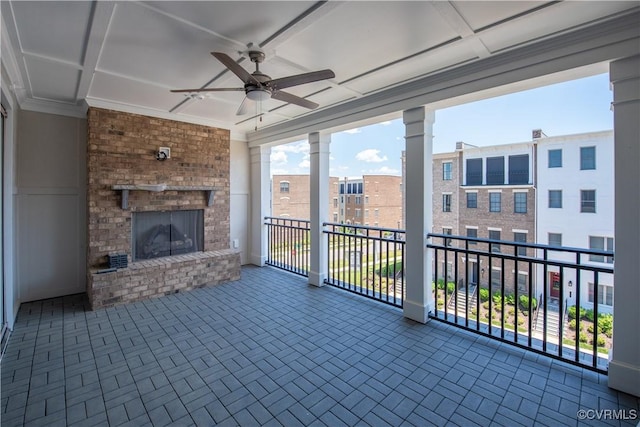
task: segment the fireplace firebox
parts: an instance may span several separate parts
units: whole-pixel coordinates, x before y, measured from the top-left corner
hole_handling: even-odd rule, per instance
[[[203,216],[204,210],[176,210],[168,211],[134,212],[132,223],[132,257],[133,261],[143,260],[203,251],[204,231]]]

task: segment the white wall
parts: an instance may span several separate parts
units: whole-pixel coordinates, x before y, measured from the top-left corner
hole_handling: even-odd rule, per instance
[[[537,201],[538,212],[537,219],[537,243],[548,244],[548,233],[562,233],[562,245],[570,247],[589,248],[589,236],[614,237],[614,186],[613,131],[604,131],[557,137],[543,138],[538,141],[538,157],[537,174],[538,178]],[[596,170],[580,170],[580,147],[596,146]],[[581,196],[580,190],[596,190],[596,213],[580,213]],[[593,280],[593,273],[584,273],[581,280],[580,305],[590,309],[593,305],[588,303],[588,282]],[[548,208],[548,190],[563,190],[562,208]],[[548,150],[562,149],[562,168],[548,168]],[[565,291],[575,292],[575,274],[568,274],[564,281]],[[598,282],[613,285],[613,275],[602,274]],[[575,261],[575,257],[554,252],[554,258]],[[610,307],[600,305],[601,310],[611,312]],[[571,290],[566,286],[570,279],[574,284]],[[597,265],[612,266],[611,264],[591,263]],[[582,258],[588,265],[588,255]]]
[[[87,129],[86,120],[49,114],[26,111],[19,111],[16,156],[16,237],[17,279],[21,302],[84,292],[86,288],[86,153]]]
[[[241,263],[245,264],[249,262],[249,217],[250,203],[249,196],[250,188],[249,149],[246,142],[231,140],[230,149],[230,236],[231,240],[230,245],[233,249],[236,241],[241,257]]]

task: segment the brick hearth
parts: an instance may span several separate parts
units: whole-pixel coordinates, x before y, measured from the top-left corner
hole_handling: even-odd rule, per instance
[[[240,278],[240,252],[229,249],[230,217],[229,204],[230,138],[227,130],[102,109],[91,108],[88,113],[88,222],[87,291],[93,308],[101,307],[158,296],[231,280]],[[131,230],[132,212],[177,210],[204,209],[204,252],[163,258],[151,261],[131,262]],[[128,195],[127,209],[123,209],[121,190],[114,190],[114,186],[146,185],[163,183],[170,189],[162,192],[144,191],[131,191]],[[96,273],[106,267],[107,255],[124,253],[128,255],[129,267],[116,272],[100,274]],[[154,155],[159,147],[171,147],[171,159],[159,162]],[[213,203],[209,206],[208,193],[204,191],[182,191],[174,188],[215,188]]]

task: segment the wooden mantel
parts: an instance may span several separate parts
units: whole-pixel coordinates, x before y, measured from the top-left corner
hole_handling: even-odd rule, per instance
[[[206,192],[207,200],[207,206],[213,206],[214,196],[216,189],[215,187],[207,186],[173,186],[162,184],[140,184],[136,185],[122,184],[112,185],[112,190],[121,191],[121,208],[124,210],[128,209],[128,201],[129,191],[148,191],[153,192],[176,191],[202,191]]]

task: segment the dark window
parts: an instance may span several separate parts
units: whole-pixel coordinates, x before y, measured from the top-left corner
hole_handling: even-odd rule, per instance
[[[517,213],[527,213],[527,193],[521,192],[516,192],[518,193],[514,193],[514,212]]]
[[[581,190],[581,212],[586,213],[596,213],[596,190]]]
[[[487,170],[486,175],[486,185],[504,185],[504,157],[491,157],[486,159],[486,166]]]
[[[345,192],[345,185],[344,183],[340,183],[340,194],[344,194]]]
[[[451,212],[451,194],[443,194],[443,212]]]
[[[549,190],[548,197],[548,207],[551,208],[562,208],[562,190]]]
[[[494,240],[500,240],[501,236],[499,235],[501,235],[500,231],[493,230],[489,230],[489,239]],[[498,243],[492,243],[491,242],[490,247],[491,252],[500,252],[500,244]]]
[[[611,251],[615,250],[614,249],[614,239],[609,237],[589,236],[589,248],[592,249]],[[599,262],[613,263],[613,257],[609,256],[597,255],[590,255],[589,258],[590,261]]]
[[[442,164],[443,168],[443,180],[451,180],[452,178],[452,163],[450,162],[445,162]]]
[[[361,194],[363,193],[363,183],[358,183],[358,193]]]
[[[515,232],[514,233],[514,241],[517,242],[526,243],[526,241],[527,233]],[[518,246],[517,249],[517,255],[526,256],[527,254],[527,248]]]
[[[452,235],[452,229],[450,228],[443,228],[443,234],[448,235]],[[449,247],[452,243],[452,239],[448,238],[445,238],[444,241],[445,246]]]
[[[598,304],[613,306],[613,294],[614,288],[611,286],[603,284],[598,284]],[[589,282],[588,299],[589,303],[594,303],[594,284]]]
[[[482,185],[482,178],[483,172],[482,159],[467,159],[466,164],[466,185]]]
[[[596,147],[580,147],[580,170],[591,170],[596,169]]]
[[[477,208],[477,193],[473,193],[469,192],[471,193],[466,193],[467,203],[467,208]]]
[[[548,233],[548,242],[549,246],[560,247],[562,246],[562,234],[560,233]]]
[[[467,237],[472,238],[477,238],[477,229],[468,228],[467,231]],[[475,245],[478,243],[474,241],[469,241],[468,244],[471,245]]]
[[[556,149],[552,150],[548,150],[548,167],[551,168],[558,168],[562,167],[562,149]]]
[[[289,193],[289,182],[285,181],[281,181],[280,184],[280,192],[283,193]]]
[[[501,193],[493,192],[495,193],[489,193],[489,211],[492,212],[500,212],[501,210]]]
[[[528,153],[524,155],[519,155],[509,156],[509,184],[529,184],[529,158]]]

